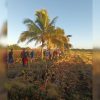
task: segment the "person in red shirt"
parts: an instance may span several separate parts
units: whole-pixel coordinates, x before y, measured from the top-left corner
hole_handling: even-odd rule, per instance
[[[22,62],[23,66],[27,65],[28,63],[27,53],[24,48],[23,51],[21,53]]]
[[[57,50],[54,50],[53,53],[53,57],[54,59],[57,58]]]

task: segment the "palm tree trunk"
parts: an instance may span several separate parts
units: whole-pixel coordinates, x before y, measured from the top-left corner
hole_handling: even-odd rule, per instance
[[[44,56],[43,51],[43,46],[41,49],[41,58],[43,61]]]
[[[41,57],[42,61],[44,57],[43,46],[44,48],[44,42],[42,42],[41,51]]]
[[[50,40],[48,38],[47,49],[49,49],[50,45]]]
[[[64,54],[64,43],[62,46],[62,51]]]
[[[47,49],[51,49],[52,47],[52,45],[50,39],[48,39],[47,48]]]

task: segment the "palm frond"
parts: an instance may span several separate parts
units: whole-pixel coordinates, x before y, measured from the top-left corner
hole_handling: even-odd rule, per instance
[[[52,21],[51,21],[49,25],[51,26],[55,24],[55,23],[58,18],[56,15],[55,19],[54,17]]]
[[[33,36],[33,32],[25,31],[22,33],[21,34],[19,38],[18,43],[21,42],[23,42],[29,39]]]
[[[24,22],[24,24],[26,24],[28,28],[28,30],[32,30],[37,32],[40,33],[41,31],[40,27],[39,27],[34,23],[36,22],[34,22],[30,19],[25,19]]]
[[[67,37],[72,37],[72,35],[67,35]]]
[[[26,44],[28,44],[34,40],[34,38],[30,38],[27,42]]]

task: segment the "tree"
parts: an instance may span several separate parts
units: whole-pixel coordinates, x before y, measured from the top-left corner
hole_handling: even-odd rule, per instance
[[[64,45],[65,48],[68,49],[72,48],[72,44],[70,42],[69,44],[70,38],[71,37],[73,36],[71,35],[67,35],[66,37],[68,40],[68,44],[67,41]]]
[[[58,27],[59,28],[56,28],[54,33],[50,33],[48,39],[47,44],[48,48],[51,48],[53,45],[53,49],[54,47],[57,48],[61,48],[63,52],[66,44],[67,46],[69,43],[69,39],[65,34],[64,30]]]
[[[48,37],[48,32],[49,34],[54,32],[54,25],[57,18],[56,16],[53,20],[50,20],[50,19],[46,10],[43,9],[35,12],[37,13],[35,14],[36,16],[36,20],[34,21],[30,19],[26,19],[24,20],[24,24],[28,25],[27,26],[27,31],[22,32],[21,34],[18,42],[23,42],[27,40],[27,44],[33,41],[34,39],[37,45],[38,42],[39,43],[41,43],[41,48],[42,60],[43,58],[43,48],[46,44],[47,39],[48,41],[47,35]]]

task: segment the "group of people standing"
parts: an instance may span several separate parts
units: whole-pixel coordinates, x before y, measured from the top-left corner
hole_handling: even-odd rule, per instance
[[[40,56],[41,56],[40,52],[34,52],[34,50],[28,51],[30,50],[23,49],[21,52],[20,56],[22,60],[22,64],[23,66],[28,65],[29,59],[31,63],[32,62],[33,62],[36,55],[40,54]],[[44,59],[49,60],[55,59],[61,56],[62,54],[61,50],[59,49],[52,50],[48,49],[46,49],[46,51],[45,49],[43,53],[44,55]],[[14,62],[13,49],[11,49],[8,54],[8,62],[9,64],[13,64]]]
[[[33,49],[30,53],[28,50],[24,49],[22,50],[20,55],[22,60],[22,64],[23,66],[28,65],[29,59],[30,57],[30,61],[33,62],[34,60],[34,53]],[[8,54],[8,62],[9,64],[13,64],[14,62],[13,49],[11,49]]]
[[[34,60],[34,53],[33,49],[30,53],[27,49],[27,52],[24,48],[23,51],[22,50],[21,55],[23,66],[28,65],[28,64],[29,57],[32,63]]]
[[[50,60],[59,58],[62,54],[61,50],[59,49],[52,50],[48,49],[46,50],[44,50],[44,55],[47,60]]]

